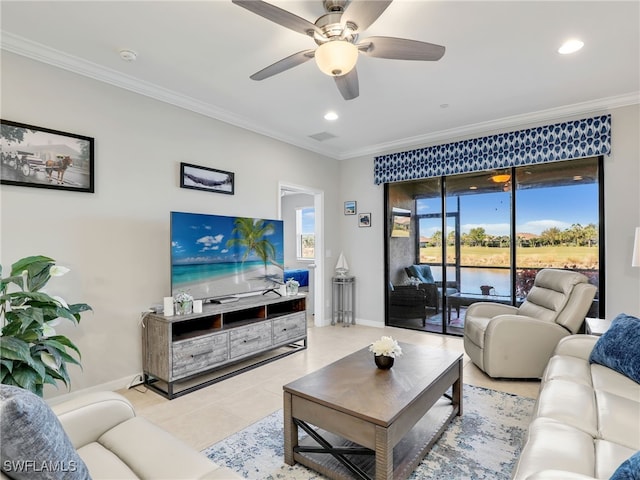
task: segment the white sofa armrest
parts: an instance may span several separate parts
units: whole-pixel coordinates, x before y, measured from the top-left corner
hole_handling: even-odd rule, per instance
[[[576,357],[581,359],[588,360],[595,344],[599,337],[592,335],[573,335],[561,340],[556,347],[553,355],[564,355]]]
[[[88,394],[62,402],[51,407],[57,416],[76,449],[95,441],[107,431],[125,421],[135,417],[134,408],[126,398],[114,392],[98,392]]]

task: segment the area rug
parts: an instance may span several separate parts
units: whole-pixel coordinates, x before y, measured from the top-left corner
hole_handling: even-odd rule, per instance
[[[519,454],[534,405],[535,400],[464,384],[463,416],[456,418],[409,478],[413,480],[423,479],[460,480],[482,479],[493,480],[508,480]],[[321,475],[300,465],[288,466],[283,462],[283,411],[279,410],[241,431],[206,449],[204,453],[217,464],[226,466],[246,478],[253,480],[309,480],[326,478]]]

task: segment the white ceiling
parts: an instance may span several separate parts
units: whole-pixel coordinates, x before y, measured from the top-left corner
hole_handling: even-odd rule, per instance
[[[446,45],[446,55],[438,62],[418,62],[378,59],[361,55],[357,64],[361,96],[345,102],[331,78],[319,72],[313,60],[261,82],[248,79],[251,74],[295,52],[316,47],[312,39],[275,24],[227,1],[1,1],[2,49],[23,55],[101,80],[264,134],[337,159],[401,150],[435,140],[576,114],[592,112],[640,102],[640,1],[465,1],[395,0],[360,39],[375,35],[400,37]],[[322,1],[274,0],[270,2],[313,22],[324,13]],[[570,36],[582,38],[586,46],[575,55],[561,56],[555,50]],[[120,59],[118,52],[125,48],[138,52],[138,59],[130,64]],[[309,136],[323,132],[336,137],[319,142]],[[330,109],[341,116],[332,123],[322,117]]]

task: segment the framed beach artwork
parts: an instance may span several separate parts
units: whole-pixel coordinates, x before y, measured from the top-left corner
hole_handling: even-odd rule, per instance
[[[344,215],[355,215],[357,212],[357,205],[356,201],[347,201],[345,202],[344,203]]]
[[[371,213],[360,213],[358,217],[358,226],[361,227],[371,227]]]
[[[0,183],[8,185],[94,193],[94,138],[6,120],[0,120]]]
[[[234,195],[235,184],[234,173],[186,163],[180,163],[180,187],[184,188]]]

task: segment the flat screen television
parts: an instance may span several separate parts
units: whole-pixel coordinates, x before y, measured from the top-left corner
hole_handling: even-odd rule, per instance
[[[212,300],[257,292],[264,292],[272,288],[277,288],[284,283],[284,246],[283,221],[277,220],[178,212],[171,212],[171,290],[173,296],[182,291],[192,295],[195,299]]]

